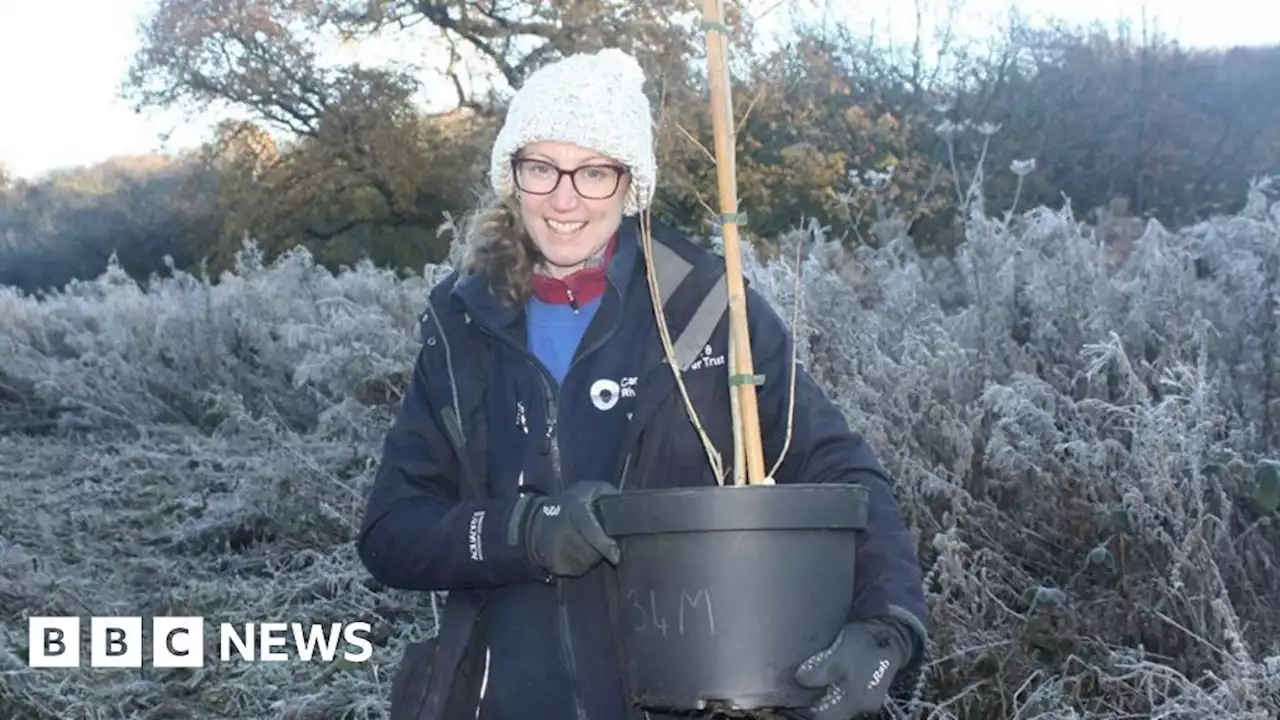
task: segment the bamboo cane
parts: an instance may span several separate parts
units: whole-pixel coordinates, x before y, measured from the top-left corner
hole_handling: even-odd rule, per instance
[[[742,485],[744,469],[749,484],[765,484],[763,451],[747,318],[741,254],[739,246],[735,143],[732,133],[733,123],[731,89],[728,70],[727,35],[721,0],[704,0],[704,27],[707,31],[708,64],[719,200],[721,208],[730,324],[730,354],[731,402],[736,427],[741,432],[735,432],[734,485]]]

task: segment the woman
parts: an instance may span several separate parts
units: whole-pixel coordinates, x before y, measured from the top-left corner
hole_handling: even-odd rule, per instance
[[[625,700],[605,588],[620,551],[595,520],[591,504],[602,494],[642,487],[713,483],[703,445],[691,426],[660,341],[635,217],[650,204],[656,177],[650,110],[639,65],[627,54],[611,49],[567,58],[533,73],[512,101],[490,158],[493,199],[466,229],[470,255],[463,270],[436,286],[421,320],[422,344],[409,390],[388,436],[359,539],[359,554],[374,578],[389,587],[419,591],[449,591],[438,635],[407,653],[392,693],[395,717],[438,720],[615,720],[644,717]],[[922,578],[912,543],[879,462],[803,370],[797,379],[793,438],[776,482],[859,482],[871,492],[870,528],[856,558],[858,585],[850,622],[832,647],[798,669],[797,682],[830,691],[812,715],[819,720],[844,720],[880,708],[894,674],[919,663],[925,642]],[[707,324],[696,311],[705,298],[724,298],[723,261],[655,222],[652,247],[666,320],[684,355],[684,382],[707,432],[725,458],[733,452],[726,376],[727,322],[719,315]],[[787,429],[791,343],[785,325],[758,294],[748,293],[755,368],[768,378],[758,394],[767,463],[778,457]]]

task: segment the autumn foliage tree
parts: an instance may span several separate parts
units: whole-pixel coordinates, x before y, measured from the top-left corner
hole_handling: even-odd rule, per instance
[[[220,207],[225,219],[213,260],[224,267],[246,233],[254,235],[272,254],[294,244],[306,244],[321,260],[336,263],[363,257],[399,266],[416,266],[439,257],[442,247],[433,233],[447,213],[465,210],[484,174],[481,149],[492,136],[502,103],[493,91],[516,83],[542,62],[569,53],[617,43],[637,53],[667,87],[689,86],[692,64],[685,61],[697,43],[696,13],[684,2],[622,3],[567,1],[484,7],[476,3],[243,0],[163,0],[143,31],[144,44],[130,73],[131,95],[142,105],[204,109],[225,105],[249,116],[260,132],[243,123],[224,127],[211,155],[234,150],[235,157],[215,160]],[[422,79],[402,70],[321,63],[319,49],[327,40],[389,37],[424,23],[435,28],[451,57],[443,72],[457,92],[456,110],[425,116],[411,101],[424,88]],[[487,92],[468,91],[455,64],[465,55],[480,56],[499,82]],[[269,158],[247,157],[242,142],[229,140],[269,130],[288,137],[287,149]]]

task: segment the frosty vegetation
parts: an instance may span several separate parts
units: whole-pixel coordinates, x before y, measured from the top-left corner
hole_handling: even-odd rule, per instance
[[[767,260],[748,253],[749,278],[791,319],[797,248],[802,256],[801,357],[891,469],[925,566],[933,640],[928,668],[891,708],[894,718],[1266,718],[1280,714],[1280,536],[1276,524],[1280,422],[1277,311],[1280,289],[1280,206],[1266,182],[1258,182],[1241,213],[1173,232],[1151,222],[1121,243],[1103,239],[1113,228],[1076,219],[1069,206],[1012,213],[971,204],[962,248],[949,260],[921,260],[899,222],[884,220],[873,240],[851,253],[811,225],[781,239]],[[298,251],[267,267],[248,243],[235,270],[213,282],[183,274],[139,288],[116,270],[38,302],[9,291],[0,301],[0,718],[385,718],[391,667],[406,642],[429,633],[443,598],[377,588],[357,561],[353,541],[384,433],[417,351],[416,319],[429,288],[450,269],[436,265],[407,280],[365,265],[332,276]],[[371,663],[216,664],[202,670],[26,670],[27,615],[150,615],[201,615],[220,622],[373,620],[378,649]]]

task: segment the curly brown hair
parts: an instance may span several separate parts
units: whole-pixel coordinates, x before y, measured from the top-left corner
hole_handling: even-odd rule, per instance
[[[510,304],[520,304],[532,294],[532,278],[536,267],[542,260],[542,254],[528,234],[522,222],[519,199],[511,195],[499,196],[489,191],[464,221],[461,230],[467,251],[462,270],[467,273],[479,273],[486,276],[495,296]]]

